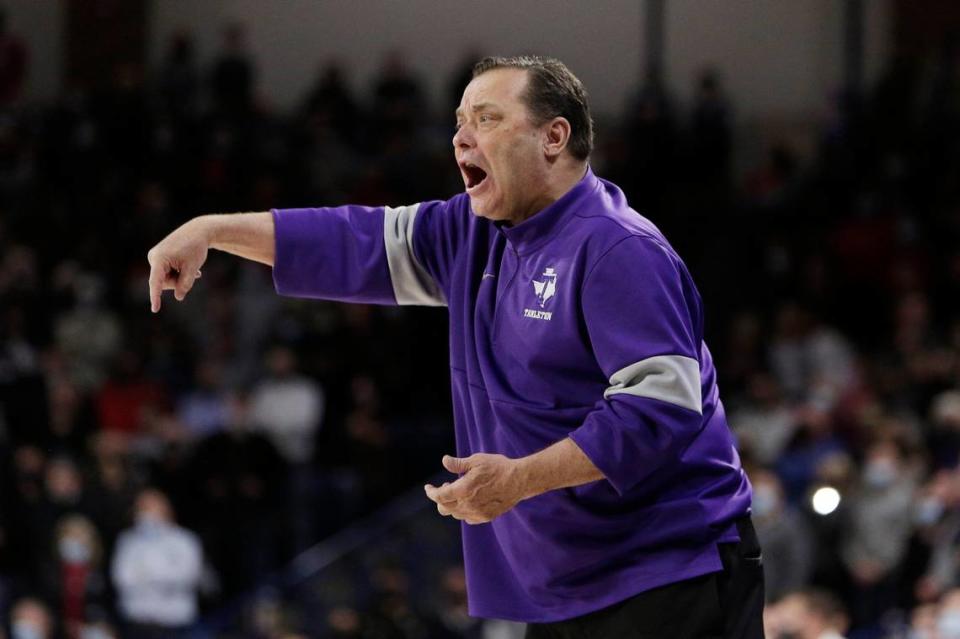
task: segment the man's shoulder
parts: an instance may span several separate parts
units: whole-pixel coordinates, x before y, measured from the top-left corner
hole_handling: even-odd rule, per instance
[[[614,247],[627,240],[639,250],[646,248],[658,251],[665,250],[670,253],[675,253],[666,238],[654,222],[630,206],[621,190],[614,184],[598,178],[599,187],[593,197],[574,212],[569,235],[581,238],[586,249],[598,259]]]

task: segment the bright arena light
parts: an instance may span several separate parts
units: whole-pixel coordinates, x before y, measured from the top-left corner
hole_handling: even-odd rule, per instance
[[[811,504],[814,511],[820,515],[827,515],[835,511],[839,505],[841,498],[840,493],[833,487],[826,486],[818,489],[813,493],[811,500]]]

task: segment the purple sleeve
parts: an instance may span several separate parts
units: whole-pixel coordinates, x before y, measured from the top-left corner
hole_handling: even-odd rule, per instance
[[[626,493],[662,465],[671,463],[692,440],[703,424],[699,357],[702,329],[699,297],[687,271],[677,256],[653,239],[633,235],[621,241],[603,255],[584,279],[582,305],[586,326],[597,362],[610,383],[602,400],[570,436],[620,494]]]
[[[275,226],[275,257],[273,276],[276,291],[283,295],[375,304],[396,304],[384,244],[384,207],[367,207],[348,205],[339,207],[280,209],[272,209]]]
[[[432,201],[421,204],[416,221],[412,247],[417,260],[433,278],[444,294],[449,299],[450,276],[467,234],[471,216],[467,196],[463,194],[446,201]]]

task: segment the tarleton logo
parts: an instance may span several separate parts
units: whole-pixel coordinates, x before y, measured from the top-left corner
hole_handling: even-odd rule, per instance
[[[556,283],[557,275],[554,268],[547,267],[542,275],[543,281],[533,280],[534,288],[541,308],[543,308],[548,300],[554,296],[556,288]]]
[[[541,276],[543,280],[533,280],[533,284],[539,305],[542,309],[546,304],[556,293],[556,286],[557,274],[554,268],[548,267]],[[552,317],[552,312],[548,311],[529,309],[524,309],[524,317],[529,318],[550,321]]]

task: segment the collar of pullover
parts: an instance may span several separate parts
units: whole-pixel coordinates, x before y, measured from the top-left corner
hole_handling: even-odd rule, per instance
[[[500,222],[493,223],[504,236],[519,255],[530,253],[549,241],[564,225],[582,201],[596,189],[599,182],[588,165],[584,177],[555,202],[515,226],[507,226]]]

